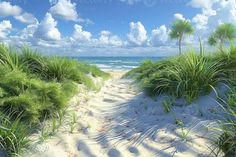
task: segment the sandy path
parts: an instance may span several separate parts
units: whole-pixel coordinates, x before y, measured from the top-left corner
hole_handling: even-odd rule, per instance
[[[145,95],[134,90],[131,85],[129,80],[120,79],[120,75],[116,74],[114,79],[107,82],[100,92],[96,93],[90,93],[88,101],[81,103],[77,108],[79,113],[77,130],[74,134],[66,133],[62,133],[55,137],[44,145],[45,151],[34,156],[55,157],[68,157],[66,156],[75,157],[134,157],[138,156],[143,157],[159,156],[164,157],[176,156],[183,157],[197,157],[209,156],[209,150],[207,150],[209,143],[201,137],[206,133],[204,132],[196,132],[193,130],[197,130],[196,124],[202,121],[214,119],[214,114],[208,115],[212,113],[204,113],[206,105],[205,104],[200,115],[196,110],[196,106],[193,105],[185,108],[179,107],[174,108],[172,113],[165,113],[162,106],[160,104],[162,100],[153,100]],[[175,124],[175,119],[182,119],[186,127],[183,130]],[[215,102],[210,99],[204,98],[201,100],[206,104],[212,104]],[[186,134],[186,138],[182,137]]]

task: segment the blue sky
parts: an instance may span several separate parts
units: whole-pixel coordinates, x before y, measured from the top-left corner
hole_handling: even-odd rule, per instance
[[[178,53],[176,42],[168,37],[171,24],[174,20],[179,19],[189,20],[195,29],[195,34],[192,36],[186,36],[184,42],[185,48],[194,47],[198,45],[196,36],[201,36],[204,42],[217,25],[227,22],[236,23],[235,4],[234,0],[200,0],[105,0],[10,0],[6,1],[0,0],[0,38],[2,42],[19,47],[26,44],[31,46],[46,54],[53,54],[73,56],[81,55],[82,56],[161,56],[174,55]]]

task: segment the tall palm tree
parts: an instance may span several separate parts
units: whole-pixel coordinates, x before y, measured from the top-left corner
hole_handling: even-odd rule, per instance
[[[172,39],[178,39],[179,50],[179,54],[183,53],[182,52],[182,47],[181,49],[182,43],[182,42],[184,34],[188,34],[189,35],[193,33],[194,31],[193,27],[192,26],[189,21],[185,20],[176,20],[172,25],[171,29],[170,34],[169,34]]]
[[[216,29],[208,39],[208,41],[209,45],[213,46],[219,44],[221,49],[222,48],[223,48],[225,42],[229,42],[233,41],[236,37],[235,34],[236,36],[236,28],[233,24],[227,23],[226,24],[222,24],[217,27]]]

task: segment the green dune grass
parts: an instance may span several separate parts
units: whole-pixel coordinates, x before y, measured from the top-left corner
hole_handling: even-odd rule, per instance
[[[185,98],[189,102],[191,102],[199,97],[199,96],[208,94],[212,89],[220,83],[230,84],[235,82],[236,56],[235,52],[235,48],[231,48],[233,49],[228,53],[224,52],[216,53],[213,55],[201,55],[194,52],[189,52],[183,55],[166,59],[158,62],[146,61],[139,67],[128,72],[124,77],[130,77],[140,84],[141,87],[148,95],[153,96],[163,94],[163,93],[171,95],[178,98]]]
[[[0,144],[9,156],[17,156],[28,147],[28,136],[35,127],[46,118],[56,116],[59,112],[67,107],[68,102],[75,94],[79,92],[78,84],[82,84],[91,90],[96,90],[97,86],[93,81],[92,77],[106,79],[110,76],[96,67],[83,63],[81,63],[76,60],[61,57],[51,56],[43,56],[28,47],[23,47],[19,52],[4,45],[0,45],[0,110],[1,116],[0,127]]]
[[[183,98],[189,103],[197,99],[201,96],[209,94],[212,91],[220,84],[225,84],[230,87],[229,92],[226,93],[226,98],[219,98],[220,102],[230,118],[226,121],[220,121],[220,128],[216,128],[223,134],[218,138],[213,141],[213,142],[216,147],[216,150],[223,151],[227,155],[236,155],[236,136],[235,132],[236,128],[236,98],[235,100],[236,92],[235,88],[236,78],[236,49],[232,44],[229,50],[225,49],[219,52],[211,54],[207,54],[191,52],[175,57],[168,58],[164,60],[156,62],[149,61],[145,61],[141,66],[128,72],[124,77],[134,79],[137,84],[139,84],[141,89],[151,96],[157,96],[162,94],[166,94],[171,96],[175,98]]]

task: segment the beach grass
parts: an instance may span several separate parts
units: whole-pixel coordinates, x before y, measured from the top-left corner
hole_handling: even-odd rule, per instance
[[[235,87],[236,51],[235,46],[231,45],[229,49],[219,50],[221,51],[211,54],[204,54],[191,51],[179,56],[166,59],[158,62],[146,61],[138,67],[128,72],[124,77],[133,79],[140,87],[144,91],[151,97],[162,95],[162,94],[170,96],[174,98],[183,98],[190,104],[202,96],[207,95],[221,85],[225,85],[231,88],[225,93],[226,97],[225,99],[219,98],[222,107],[226,113],[227,116],[222,119],[225,119],[218,122],[220,127],[216,127],[217,133],[221,135],[213,139],[213,142],[216,148],[213,150],[218,150],[213,152],[218,156],[221,151],[227,156],[234,156],[236,153],[236,136],[235,132],[236,128],[236,92]],[[164,101],[163,106],[166,113],[170,112],[170,105]]]
[[[236,100],[235,95],[236,97],[236,91],[235,87],[230,87],[226,93],[226,97],[225,98],[221,98],[219,99],[219,103],[224,110],[226,114],[224,119],[223,121],[219,121],[219,127],[214,128],[213,130],[216,130],[217,134],[215,135],[219,134],[219,136],[212,138],[212,139],[214,146],[214,150],[218,150],[214,152],[217,157],[222,151],[224,153],[226,157],[232,157],[236,155],[236,131],[235,133],[236,127]]]
[[[0,113],[0,119],[1,123],[0,128],[0,145],[6,152],[9,156],[19,156],[21,153],[30,149],[30,139],[27,137],[30,135],[31,131],[26,125],[21,122],[20,121],[20,117],[19,117],[13,121],[11,119],[10,115],[5,115],[2,113]]]
[[[234,83],[234,68],[236,65],[234,59],[236,55],[232,53],[233,54],[222,54],[222,53],[214,55],[201,55],[192,51],[177,57],[169,58],[159,62],[154,62],[148,61],[144,62],[141,66],[128,72],[125,77],[131,77],[135,79],[139,83],[141,87],[148,95],[152,96],[159,95],[164,93],[179,98],[183,98],[190,102],[196,100],[199,96],[208,94],[212,91],[212,87],[216,86],[220,83]]]
[[[52,117],[66,108],[70,99],[79,92],[78,85],[79,84],[83,85],[89,89],[94,90],[96,89],[96,85],[93,80],[93,78],[99,78],[106,79],[110,76],[96,67],[67,58],[54,56],[44,56],[26,46],[19,50],[14,49],[2,44],[0,48],[0,104],[1,120],[0,124],[1,128],[0,135],[0,144],[9,156],[16,156],[26,149],[28,145],[27,135],[31,134],[27,132],[32,129],[46,119]]]

